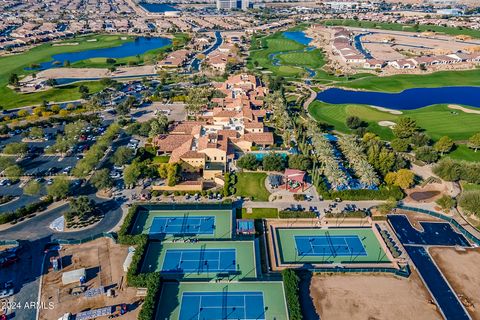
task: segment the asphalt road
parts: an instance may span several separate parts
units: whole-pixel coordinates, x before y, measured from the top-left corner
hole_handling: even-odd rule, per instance
[[[114,228],[122,218],[121,202],[113,200],[103,200],[95,197],[90,190],[83,190],[83,193],[90,193],[89,197],[95,199],[99,207],[105,214],[104,218],[97,224],[90,228],[81,231],[73,232],[55,232],[48,227],[51,222],[62,215],[70,206],[66,204],[28,220],[18,224],[0,233],[0,240],[18,240],[21,244],[20,260],[9,267],[0,269],[0,282],[13,280],[15,284],[15,295],[9,298],[9,302],[15,302],[10,305],[16,307],[12,311],[15,319],[30,320],[35,319],[37,309],[25,306],[37,301],[40,279],[42,272],[42,264],[45,264],[45,269],[49,263],[49,253],[46,257],[43,253],[43,249],[46,243],[60,239],[65,240],[79,240],[103,232],[107,232]]]

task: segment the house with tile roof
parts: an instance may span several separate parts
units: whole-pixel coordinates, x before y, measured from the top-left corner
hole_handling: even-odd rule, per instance
[[[224,93],[225,97],[211,99],[217,106],[212,109],[205,108],[198,117],[199,121],[184,121],[172,124],[168,134],[159,135],[152,140],[152,145],[156,148],[158,155],[170,155],[169,163],[180,163],[183,172],[198,172],[205,180],[212,180],[216,177],[223,175],[228,169],[235,156],[235,152],[250,152],[254,146],[267,147],[274,145],[274,135],[265,126],[263,121],[267,116],[267,110],[261,108],[263,100],[268,91],[255,76],[244,74],[230,76],[226,81],[215,85],[218,90]]]

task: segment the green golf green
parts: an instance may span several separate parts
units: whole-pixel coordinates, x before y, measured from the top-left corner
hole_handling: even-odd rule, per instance
[[[310,228],[277,228],[276,233],[277,241],[279,248],[281,263],[288,264],[303,264],[307,263],[318,264],[347,263],[386,263],[390,262],[371,228],[330,228],[326,229]]]
[[[207,278],[215,278],[218,274],[229,275],[235,280],[240,280],[244,278],[257,278],[256,268],[255,245],[253,241],[205,241],[193,243],[177,242],[163,242],[153,241],[148,244],[145,256],[143,260],[142,272],[161,272],[163,277],[170,277],[175,278],[180,276],[184,279]]]
[[[251,282],[237,282],[223,283],[201,282],[164,283],[157,305],[156,320],[163,320],[167,319],[172,320],[201,319],[240,319],[265,319],[288,320],[288,314],[283,283],[279,281],[253,281]],[[249,296],[256,296],[256,300],[249,299]]]
[[[152,238],[168,239],[173,237],[190,236],[201,239],[227,239],[232,237],[232,224],[233,214],[232,210],[211,210],[184,209],[180,210],[139,210],[136,215],[135,222],[132,227],[131,234],[147,234]]]

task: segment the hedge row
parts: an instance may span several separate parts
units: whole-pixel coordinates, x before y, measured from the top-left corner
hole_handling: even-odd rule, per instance
[[[398,201],[404,198],[404,194],[401,188],[396,186],[382,186],[377,190],[359,189],[361,190],[346,190],[338,191],[328,190],[323,181],[317,186],[317,190],[320,195],[325,199],[332,199],[339,198],[343,200],[359,201],[360,200],[388,200],[392,198]]]
[[[316,213],[309,211],[280,211],[279,214],[279,218],[287,219],[290,218],[313,218],[317,217]]]
[[[136,236],[129,233],[130,230],[132,225],[135,220],[136,214],[138,209],[138,205],[132,205],[129,210],[118,232],[118,239],[119,243],[127,245],[133,245],[138,244],[134,241],[136,240]]]
[[[118,233],[118,242],[125,245],[135,245],[136,247],[131,264],[127,272],[126,278],[128,286],[137,287],[143,287],[147,288],[147,294],[138,318],[140,320],[155,320],[155,309],[157,298],[161,290],[162,281],[159,272],[147,273],[141,273],[141,265],[143,257],[148,245],[148,236],[144,234],[133,235],[129,234],[132,224],[135,220],[138,207],[134,204],[129,210]]]
[[[236,193],[236,189],[235,185],[237,181],[237,178],[235,174],[233,173],[225,173],[224,177],[224,181],[223,194],[224,197],[227,197]]]
[[[299,278],[296,273],[293,269],[286,269],[282,271],[283,284],[285,291],[288,310],[289,312],[289,320],[303,320],[299,298]]]
[[[50,196],[48,196],[43,199],[37,202],[23,206],[12,212],[5,213],[0,215],[0,224],[4,224],[10,222],[20,219],[22,219],[29,215],[45,210],[53,201],[53,198]]]
[[[138,316],[138,320],[155,320],[156,305],[158,297],[161,291],[162,283],[161,278],[159,273],[150,273],[147,279],[147,294],[145,297],[143,305],[140,311]]]
[[[367,216],[367,213],[363,211],[355,211],[351,212],[346,212],[334,213],[332,212],[325,214],[326,219],[327,218],[341,218],[345,217],[352,218],[363,218]]]

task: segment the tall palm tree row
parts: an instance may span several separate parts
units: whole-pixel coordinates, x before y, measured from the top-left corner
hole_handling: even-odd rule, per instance
[[[338,138],[338,144],[340,149],[348,161],[350,165],[359,179],[360,183],[367,187],[372,186],[376,186],[380,183],[377,175],[372,165],[368,161],[362,145],[358,141],[356,137],[352,135],[344,135]]]
[[[333,189],[340,189],[348,184],[348,180],[346,174],[339,166],[339,161],[335,155],[334,150],[332,145],[317,126],[307,126],[307,133],[311,139],[311,144],[313,148],[312,153],[316,162],[320,163],[323,171],[324,175]]]

